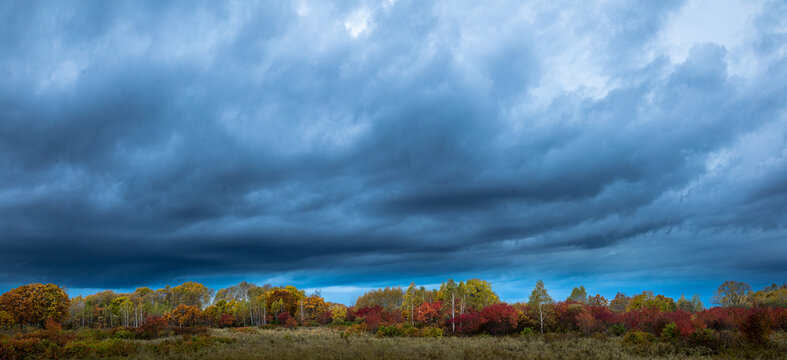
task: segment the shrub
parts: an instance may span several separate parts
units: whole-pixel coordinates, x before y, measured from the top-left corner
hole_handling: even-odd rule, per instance
[[[719,336],[715,331],[708,329],[698,329],[689,336],[688,340],[688,344],[695,347],[703,347],[715,352],[722,346]]]
[[[442,337],[443,335],[443,330],[444,329],[435,327],[428,326],[421,329],[420,328],[419,335],[421,337]]]
[[[677,325],[673,322],[666,325],[663,329],[660,336],[663,341],[672,342],[677,341],[680,336],[679,330]]]
[[[645,332],[641,331],[629,331],[623,338],[624,343],[631,345],[643,345],[651,343],[654,339],[654,336],[650,333]]]
[[[405,331],[401,325],[395,325],[393,326],[379,326],[379,327],[376,333],[376,337],[397,337],[405,335]]]
[[[70,342],[63,347],[63,352],[65,357],[69,358],[82,359],[91,356],[93,352],[91,348],[86,341],[74,341]]]
[[[91,350],[99,357],[123,357],[131,355],[136,349],[136,345],[133,343],[127,342],[117,339],[107,339],[101,341],[90,343]]]
[[[761,345],[767,343],[771,324],[771,320],[765,310],[759,309],[752,309],[746,318],[740,322],[739,329],[749,342]]]
[[[521,332],[520,335],[525,336],[529,336],[533,334],[533,329],[529,327],[525,327]]]
[[[288,321],[288,320],[292,319],[292,316],[287,312],[283,312],[277,316],[278,323],[281,325],[286,325]]]
[[[147,317],[143,323],[140,327],[136,328],[136,337],[140,339],[151,339],[159,337],[163,331],[167,328],[167,322],[164,318],[155,316],[153,317]]]
[[[376,333],[380,324],[382,320],[380,313],[374,312],[375,313],[370,313],[364,317],[364,322],[368,331],[374,333]]]
[[[236,340],[232,338],[222,337],[215,337],[208,335],[202,335],[200,336],[186,336],[176,339],[168,339],[158,344],[152,346],[154,351],[163,354],[170,354],[182,357],[184,353],[196,352],[209,347],[219,344],[230,344],[236,342]]]
[[[475,334],[479,332],[482,325],[482,320],[479,312],[472,311],[458,316],[451,320],[452,322],[456,324],[457,331],[462,334],[469,335]]]
[[[481,310],[480,314],[482,325],[482,329],[487,332],[494,335],[503,335],[511,332],[517,327],[518,311],[513,307],[504,303],[498,303],[486,307]]]
[[[617,324],[617,323],[612,325],[611,330],[612,334],[616,336],[620,336],[626,333],[627,330],[624,324]]]

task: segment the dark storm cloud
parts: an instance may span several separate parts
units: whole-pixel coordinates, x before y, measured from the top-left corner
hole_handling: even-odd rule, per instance
[[[704,265],[703,279],[738,275],[763,280],[785,275],[784,256],[773,252],[773,243],[784,233],[787,173],[786,65],[783,20],[784,7],[776,3],[758,4],[742,40],[677,43],[668,34],[683,25],[675,19],[690,6],[672,1],[649,5],[617,3],[566,8],[549,3],[524,6],[514,3],[487,5],[385,1],[340,4],[249,2],[5,2],[1,5],[0,106],[0,284],[53,280],[74,287],[126,287],[183,278],[320,271],[337,284],[374,279],[400,281],[406,277],[497,271],[545,272],[565,276],[635,273],[644,267],[680,277],[673,261]],[[718,257],[733,256],[743,243],[748,250],[733,262],[720,264],[696,249],[711,247]]]

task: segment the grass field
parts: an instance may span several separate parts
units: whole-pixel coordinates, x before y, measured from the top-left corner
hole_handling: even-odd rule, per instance
[[[246,328],[241,330],[215,329],[210,331],[210,337],[220,339],[208,346],[196,345],[187,337],[141,341],[145,344],[159,344],[159,346],[140,346],[138,351],[129,358],[136,359],[165,358],[180,359],[414,359],[707,359],[714,358],[787,359],[787,336],[783,331],[773,334],[768,348],[750,348],[736,349],[714,355],[707,355],[707,348],[683,348],[667,343],[656,341],[648,344],[634,345],[625,344],[621,337],[590,337],[562,334],[499,337],[481,336],[470,337],[414,338],[407,337],[381,338],[366,334],[346,335],[342,332],[325,328],[269,329]],[[160,346],[166,340],[172,343],[172,347]]]

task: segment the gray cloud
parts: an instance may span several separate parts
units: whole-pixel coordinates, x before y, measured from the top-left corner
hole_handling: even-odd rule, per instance
[[[680,3],[587,5],[577,9],[545,4],[503,3],[487,6],[399,1],[393,2],[311,3],[5,2],[1,6],[0,108],[0,284],[53,280],[74,287],[126,287],[192,277],[257,275],[322,271],[320,279],[335,284],[505,271],[540,272],[558,278],[611,274],[624,278],[646,267],[673,277],[707,284],[729,275],[774,283],[787,274],[784,255],[773,252],[773,239],[783,236],[787,203],[787,120],[783,93],[787,93],[784,22],[785,7],[776,2],[759,4],[745,38],[734,44],[699,40],[684,52],[665,35],[686,5]],[[720,263],[694,249],[708,247],[717,257],[733,256],[741,246],[748,250],[734,262]],[[708,267],[695,278],[674,270],[675,261]]]

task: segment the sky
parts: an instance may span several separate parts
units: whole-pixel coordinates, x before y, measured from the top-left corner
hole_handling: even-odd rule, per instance
[[[619,290],[630,295],[649,289],[672,297],[700,294],[706,303],[718,285],[733,278],[758,288],[787,280],[787,2],[781,1],[449,1],[25,1],[1,0],[0,11],[0,291],[31,282],[53,282],[67,287],[72,294],[199,281],[216,290],[244,280],[320,290],[327,300],[350,303],[367,289],[390,285],[435,285],[447,279],[488,279],[504,301],[525,301],[539,278],[558,300],[580,285],[610,298]]]

